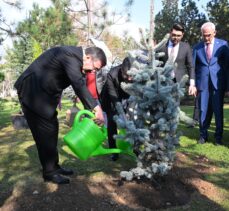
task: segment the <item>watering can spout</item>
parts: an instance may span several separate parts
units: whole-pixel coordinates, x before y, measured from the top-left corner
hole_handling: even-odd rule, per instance
[[[115,153],[121,153],[122,151],[121,149],[115,148],[109,149],[105,148],[100,145],[91,155],[92,156],[103,155]]]

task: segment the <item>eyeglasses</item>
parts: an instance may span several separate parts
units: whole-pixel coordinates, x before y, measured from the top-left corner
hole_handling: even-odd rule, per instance
[[[174,37],[178,37],[178,38],[183,36],[180,34],[176,34],[172,33],[171,36]]]

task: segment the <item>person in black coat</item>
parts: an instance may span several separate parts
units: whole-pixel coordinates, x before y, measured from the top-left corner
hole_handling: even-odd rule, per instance
[[[109,148],[116,148],[116,142],[113,136],[118,133],[117,132],[117,126],[113,118],[117,113],[116,108],[116,103],[119,102],[121,103],[123,99],[125,99],[129,98],[129,94],[126,93],[121,87],[121,83],[124,82],[129,82],[131,81],[131,77],[127,74],[127,72],[131,67],[131,63],[127,56],[123,61],[121,65],[111,68],[107,75],[107,79],[103,88],[100,96],[100,100],[103,111],[105,111],[107,116],[107,120],[108,138]],[[115,161],[118,159],[118,154],[113,154],[111,157],[112,160]]]
[[[15,84],[23,112],[30,128],[37,147],[39,157],[42,167],[44,180],[59,184],[65,184],[70,182],[68,178],[63,176],[73,174],[72,170],[60,167],[57,146],[59,125],[58,122],[56,109],[61,97],[62,91],[70,85],[71,85],[86,109],[90,109],[95,111],[96,123],[100,125],[104,123],[103,113],[101,108],[93,98],[87,89],[83,72],[94,70],[98,70],[106,65],[106,57],[102,49],[95,47],[89,47],[84,50],[82,47],[68,46],[62,46],[49,49],[38,57],[21,75],[17,80]]]

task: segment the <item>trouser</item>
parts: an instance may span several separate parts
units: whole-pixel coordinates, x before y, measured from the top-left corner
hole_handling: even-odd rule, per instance
[[[116,141],[113,136],[117,134],[117,127],[116,123],[113,119],[114,115],[112,112],[107,112],[107,122],[108,138],[109,148],[116,148]]]
[[[212,82],[210,80],[209,86],[209,90],[204,90],[199,93],[200,97],[199,104],[201,110],[200,111],[200,137],[207,139],[208,137],[208,132],[213,114],[214,112],[216,128],[215,131],[215,138],[216,140],[220,140],[222,139],[223,129],[223,107],[224,91],[219,89],[216,90],[213,86]]]
[[[199,111],[200,113],[199,104],[199,97],[201,96],[196,96],[195,99],[194,104],[193,119],[194,120],[199,122]]]
[[[40,162],[42,166],[43,170],[43,175],[52,173],[52,172],[56,171],[59,167],[58,162],[59,164],[59,160],[57,146],[58,136],[59,124],[57,118],[57,111],[56,114],[50,119],[46,119],[40,116],[32,111],[26,106],[22,104],[22,109],[26,118],[34,139],[35,141],[38,152]]]

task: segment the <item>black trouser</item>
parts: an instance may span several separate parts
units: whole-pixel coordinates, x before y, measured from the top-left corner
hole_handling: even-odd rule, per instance
[[[59,124],[57,118],[57,113],[50,119],[46,119],[40,116],[32,111],[26,106],[22,104],[22,109],[26,118],[34,139],[36,144],[41,165],[42,165],[43,170],[43,174],[50,174],[59,168],[58,162],[59,162],[58,152],[57,147],[58,136]]]
[[[200,111],[199,104],[199,96],[198,94],[195,98],[194,106],[193,117],[194,120],[199,122],[199,115]]]
[[[116,148],[116,141],[113,137],[116,133],[117,135],[117,127],[116,123],[113,119],[113,118],[115,114],[112,112],[107,112],[107,122],[108,138],[109,148]]]

